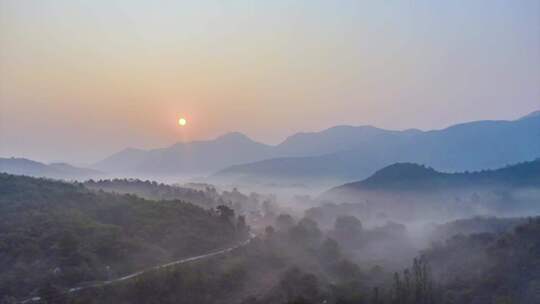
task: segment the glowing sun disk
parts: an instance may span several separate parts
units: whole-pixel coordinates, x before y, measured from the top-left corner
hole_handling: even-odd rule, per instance
[[[178,120],[178,124],[181,126],[185,126],[187,124],[187,120],[185,118],[181,118]]]

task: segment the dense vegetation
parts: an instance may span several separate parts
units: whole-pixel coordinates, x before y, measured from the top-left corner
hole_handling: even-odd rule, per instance
[[[489,233],[473,234],[468,236],[458,235],[441,245],[437,245],[424,253],[425,257],[430,264],[432,269],[434,280],[440,284],[440,297],[447,303],[540,303],[540,218],[534,218],[523,224],[518,226],[510,232],[499,235]]]
[[[540,299],[540,218],[511,218],[477,217],[424,226],[423,245],[409,229],[412,225],[391,221],[386,215],[375,212],[365,213],[365,204],[329,203],[307,210],[301,219],[280,212],[272,196],[246,195],[236,190],[219,192],[210,188],[195,190],[138,180],[118,180],[81,183],[68,183],[2,174],[0,181],[0,302],[12,303],[29,295],[42,297],[40,303],[71,304],[155,303],[240,304],[307,304],[316,303],[339,304],[418,304],[537,303]],[[249,243],[230,252],[164,269],[150,271],[128,280],[67,293],[66,288],[117,277],[154,265],[223,248],[246,238],[250,221],[258,226],[259,236]],[[201,199],[198,203],[208,209],[174,199],[188,194],[196,198],[213,197],[209,206]],[[120,192],[137,194],[154,200]]]
[[[244,219],[236,217],[232,209],[222,206],[217,210],[206,210],[186,202],[176,200],[166,201],[151,201],[132,195],[115,194],[90,190],[78,183],[66,183],[44,179],[0,174],[0,296],[24,297],[36,293],[46,283],[52,283],[58,287],[72,287],[82,282],[110,279],[146,267],[184,257],[203,253],[226,246],[244,238],[247,232]]]
[[[335,241],[317,227],[316,222],[306,219],[292,223],[290,217],[285,216],[275,223],[276,228],[268,227],[265,235],[252,242],[249,246],[238,249],[229,255],[192,264],[184,265],[169,271],[151,273],[132,281],[102,288],[87,290],[77,296],[63,300],[73,303],[208,303],[283,304],[287,303],[392,304],[408,304],[537,303],[540,299],[540,218],[530,219],[523,224],[507,232],[498,234],[487,233],[456,236],[445,242],[435,245],[410,262],[410,267],[394,272],[379,266],[370,267],[352,262],[343,241],[363,229],[353,218],[341,218],[332,234],[340,237],[341,241]]]
[[[522,218],[524,217],[514,218],[486,217],[476,216],[477,217],[456,220],[435,226],[431,232],[429,238],[434,242],[443,242],[457,235],[466,235],[486,233],[500,234],[511,231],[518,226],[526,223],[528,218]]]
[[[113,179],[109,180],[88,180],[84,184],[88,189],[101,190],[108,192],[114,192],[122,194],[133,194],[143,198],[154,200],[183,200],[202,207],[207,208],[217,207],[226,203],[220,196],[216,189],[209,185],[202,189],[198,189],[169,185],[153,181],[134,179]]]
[[[187,186],[171,185],[148,180],[130,179],[112,179],[110,180],[88,180],[84,184],[87,188],[91,189],[123,194],[132,194],[144,198],[154,200],[178,200],[187,201],[191,203],[207,209],[214,208],[221,205],[229,206],[239,213],[245,214],[267,210],[271,204],[275,202],[275,197],[271,195],[263,195],[253,192],[248,195],[242,193],[235,188],[229,191],[220,191],[213,186],[208,184],[192,184]]]

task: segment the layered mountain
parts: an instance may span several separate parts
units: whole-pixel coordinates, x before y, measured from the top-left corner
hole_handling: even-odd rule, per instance
[[[398,162],[411,162],[425,164],[438,170],[452,172],[492,169],[519,162],[532,160],[540,156],[540,115],[536,111],[520,119],[512,121],[481,121],[459,124],[442,130],[424,131],[415,130],[399,131],[391,131],[368,127],[337,127],[319,133],[299,134],[291,137],[274,149],[281,157],[229,167],[217,173],[215,177],[234,179],[238,181],[263,182],[278,179],[284,181],[312,180],[348,181],[366,178],[380,168]]]
[[[261,160],[271,155],[271,147],[254,141],[239,133],[229,133],[213,140],[184,143],[178,143],[167,148],[147,150],[134,149],[130,148],[117,153],[97,163],[93,167],[97,169],[109,172],[136,174],[167,175],[202,173],[209,173],[236,164]]]
[[[102,175],[102,172],[96,170],[85,168],[76,167],[65,163],[56,163],[46,164],[23,158],[0,158],[0,172],[18,175],[24,175],[38,177],[45,177],[61,179],[86,179]]]
[[[369,209],[402,215],[411,215],[417,212],[422,213],[435,210],[449,212],[453,214],[463,212],[467,215],[480,214],[521,214],[520,212],[540,212],[540,159],[532,161],[521,163],[494,170],[485,170],[476,172],[444,173],[425,166],[411,163],[399,163],[388,166],[378,171],[369,178],[330,189],[320,197],[324,200],[329,200],[337,202],[359,203],[369,205]]]
[[[446,188],[458,188],[482,186],[499,186],[540,187],[540,159],[521,163],[494,170],[488,170],[473,172],[447,173],[437,171],[432,168],[412,163],[397,163],[386,167],[378,171],[368,178],[361,181],[350,183],[331,189],[329,193],[347,191],[436,191]]]
[[[415,129],[400,131],[386,130],[370,126],[337,126],[318,132],[308,132],[298,133],[289,137],[275,148],[274,154],[278,156],[297,157],[304,157],[317,156],[329,154],[339,151],[345,151],[362,148],[374,144],[378,144],[410,137],[421,132]]]
[[[165,148],[149,150],[127,149],[117,153],[95,164],[94,168],[107,172],[135,175],[159,175],[208,174],[219,172],[212,177],[228,181],[253,183],[262,182],[308,182],[323,181],[335,183],[365,178],[380,168],[398,162],[422,163],[443,171],[459,171],[495,168],[522,161],[532,160],[540,156],[540,116],[536,112],[514,121],[480,121],[461,124],[440,130],[422,131],[413,129],[401,131],[386,130],[370,126],[338,126],[318,132],[300,133],[291,136],[278,145],[273,146],[257,143],[241,133],[230,133],[212,140],[180,143]]]

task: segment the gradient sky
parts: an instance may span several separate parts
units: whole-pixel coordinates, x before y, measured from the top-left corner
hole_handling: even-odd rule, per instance
[[[182,140],[208,139],[230,131],[240,131],[257,140],[268,143],[277,143],[294,132],[319,130],[338,124],[362,125],[367,124],[394,129],[417,128],[425,129],[440,128],[459,122],[483,119],[513,119],[540,108],[540,1],[380,1],[148,1],[0,0],[0,156],[19,156],[44,161],[94,162],[125,147],[149,148],[166,146]],[[182,129],[175,124],[179,116],[185,116],[190,124]]]

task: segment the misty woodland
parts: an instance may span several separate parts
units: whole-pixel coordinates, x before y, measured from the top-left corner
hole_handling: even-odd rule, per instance
[[[429,1],[270,0],[264,1],[0,0],[0,304],[540,304],[540,1],[475,0]]]

